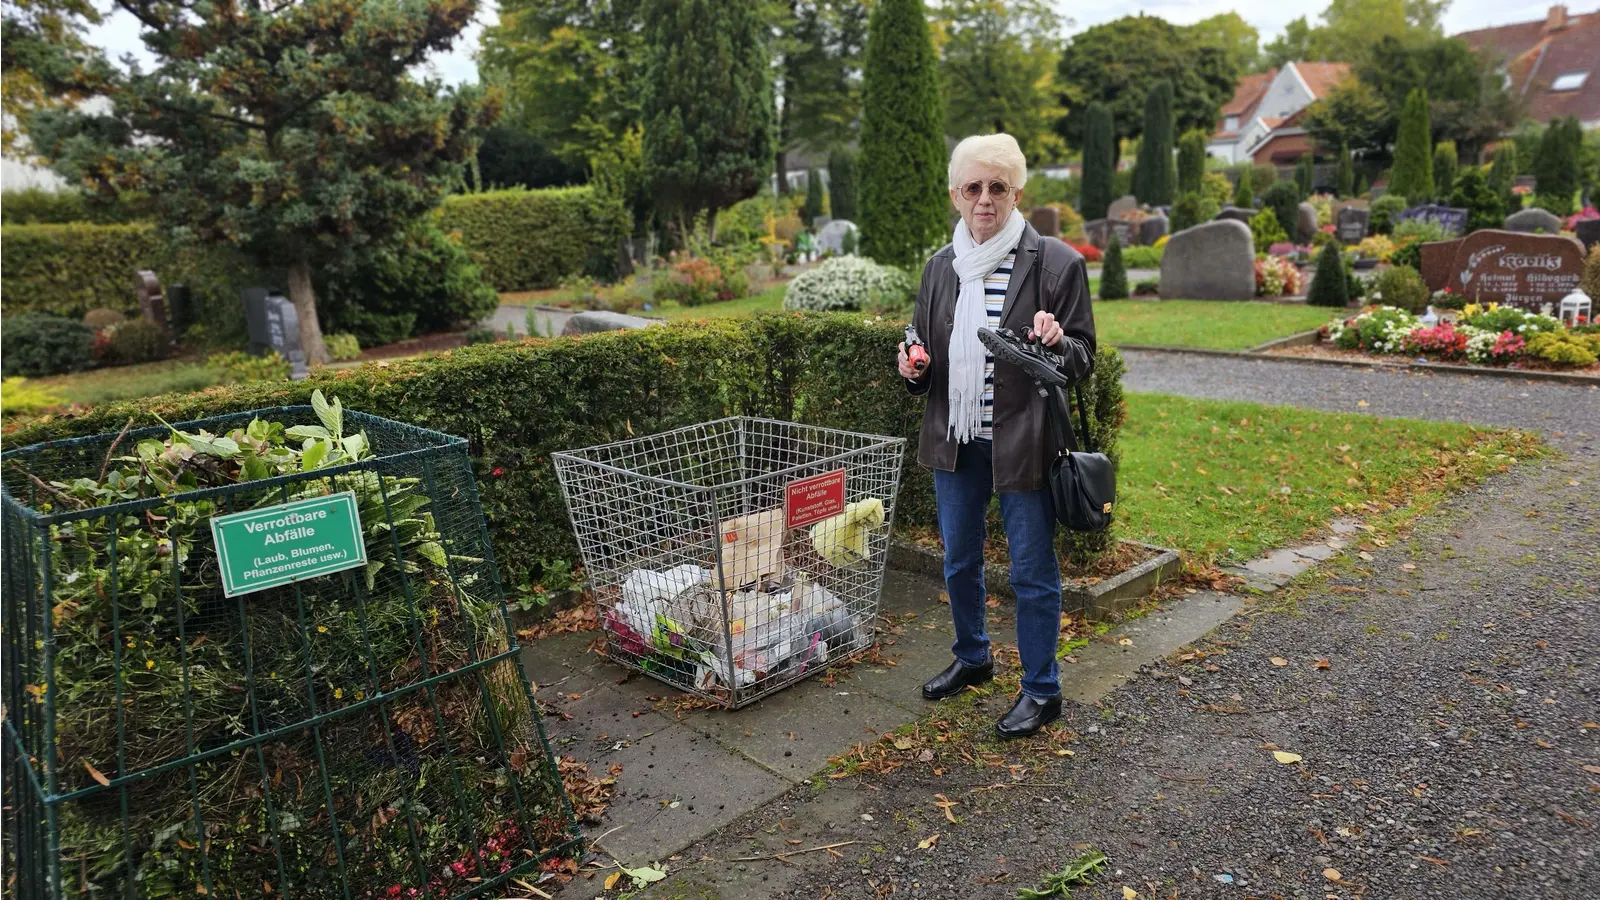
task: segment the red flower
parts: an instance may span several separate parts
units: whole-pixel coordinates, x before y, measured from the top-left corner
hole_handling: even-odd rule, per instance
[[[492,470],[491,475],[494,477],[501,477],[504,473],[504,468],[497,466]]]

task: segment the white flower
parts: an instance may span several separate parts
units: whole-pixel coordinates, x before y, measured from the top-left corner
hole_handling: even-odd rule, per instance
[[[901,306],[912,298],[915,289],[910,276],[901,270],[857,256],[832,258],[795,278],[788,286],[784,303],[784,309],[818,311],[859,309],[875,302]]]

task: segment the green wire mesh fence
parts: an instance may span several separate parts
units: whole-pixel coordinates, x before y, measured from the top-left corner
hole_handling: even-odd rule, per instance
[[[22,898],[98,897],[454,898],[503,895],[509,883],[577,850],[577,832],[531,696],[501,592],[464,440],[328,405],[289,407],[9,450],[3,454],[3,778],[7,895]],[[352,542],[363,561],[352,568],[243,593],[225,587],[212,518],[347,493],[360,517]],[[259,574],[285,566],[259,556],[245,564]]]

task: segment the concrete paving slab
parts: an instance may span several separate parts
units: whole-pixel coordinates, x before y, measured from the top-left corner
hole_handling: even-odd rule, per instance
[[[916,611],[939,605],[939,597],[944,589],[942,582],[921,576],[892,570],[885,579],[880,598],[880,612],[884,614],[898,614],[910,611]]]
[[[1291,548],[1296,555],[1316,562],[1324,561],[1336,555],[1338,550],[1326,543],[1321,544],[1314,544]]]
[[[784,690],[735,712],[699,710],[681,720],[683,725],[713,739],[793,783],[801,782],[827,767],[829,758],[843,753],[859,742],[874,740],[915,718],[914,712],[877,697],[842,680],[831,686],[812,679]]]
[[[1291,578],[1298,575],[1314,566],[1315,561],[1302,555],[1292,548],[1282,548],[1266,556],[1246,562],[1243,568],[1260,576]]]
[[[1075,653],[1078,663],[1063,663],[1059,668],[1064,698],[1086,705],[1092,704],[1129,679],[1140,666],[1197,640],[1241,609],[1244,601],[1233,595],[1204,592],[1188,597],[1110,631],[1106,637]],[[1123,637],[1131,642],[1126,645],[1118,643]]]
[[[604,829],[593,829],[605,836],[598,846],[627,865],[660,861],[787,790],[791,784],[726,749],[709,737],[675,722],[664,727],[619,747],[610,744],[593,755],[591,775],[603,775],[614,765],[622,765]]]

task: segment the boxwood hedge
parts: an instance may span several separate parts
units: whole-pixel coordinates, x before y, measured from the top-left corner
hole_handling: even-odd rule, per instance
[[[534,339],[466,347],[434,357],[321,372],[301,382],[259,382],[111,405],[76,414],[32,420],[5,437],[6,446],[120,430],[131,417],[139,424],[192,420],[236,411],[305,403],[314,389],[340,397],[346,407],[467,437],[502,576],[512,585],[539,578],[548,564],[578,557],[550,453],[689,425],[729,415],[759,415],[908,439],[897,518],[904,524],[931,526],[936,523],[931,474],[915,463],[922,399],[910,397],[893,366],[894,348],[903,338],[903,326],[850,314],[785,313],[746,319],[717,320],[571,338]],[[1115,349],[1102,348],[1090,400],[1097,445],[1115,454],[1115,437],[1104,430],[1122,423],[1121,360]],[[1079,555],[1109,547],[1109,534],[1081,546]]]
[[[631,220],[622,200],[589,186],[535,190],[513,189],[448,197],[438,212],[442,229],[460,233],[464,245],[497,291],[525,291],[556,286],[564,276],[582,273],[604,277],[614,274],[622,240],[631,233]]]

